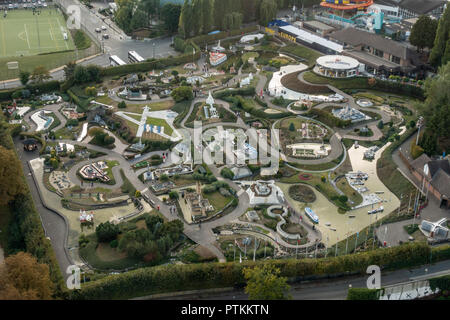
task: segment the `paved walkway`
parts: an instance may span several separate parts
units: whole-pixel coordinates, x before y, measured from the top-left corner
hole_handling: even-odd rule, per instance
[[[1,266],[4,262],[4,258],[5,260],[4,256],[4,252],[2,248],[0,246],[0,264]]]
[[[377,235],[380,241],[386,241],[388,246],[394,246],[398,245],[400,241],[407,242],[409,236],[403,228],[405,225],[409,225],[413,223],[413,219],[412,219],[402,221],[381,226],[377,231]],[[418,189],[421,187],[420,183],[410,171],[400,158],[399,153],[400,151],[411,160],[410,147],[412,141],[416,139],[417,133],[406,140],[393,152],[392,157],[400,172]],[[439,207],[439,201],[431,194],[429,194],[429,201],[428,206],[423,209],[422,210],[419,218],[415,220],[415,223],[420,224],[422,220],[436,221],[442,218],[449,218],[449,211]],[[412,194],[411,207],[414,200],[414,194]],[[403,195],[404,198],[409,198],[411,195]]]

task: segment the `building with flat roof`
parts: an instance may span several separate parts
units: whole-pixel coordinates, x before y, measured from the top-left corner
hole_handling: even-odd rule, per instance
[[[412,72],[423,64],[415,51],[404,44],[384,37],[383,36],[353,28],[351,32],[347,29],[343,29],[332,33],[328,36],[332,39],[342,44],[345,48],[342,54],[356,59],[361,63],[365,64],[366,71],[376,74],[381,73],[392,73],[397,72],[408,73]]]
[[[329,33],[336,30],[336,28],[319,21],[315,20],[310,20],[312,21],[300,21],[294,22],[294,26],[295,25],[309,31],[311,31],[318,34],[322,36],[324,36]]]
[[[331,40],[325,38],[309,31],[296,27],[292,25],[287,25],[278,27],[278,32],[280,37],[284,38],[289,40],[306,46],[321,52],[325,54],[340,54],[344,49],[343,45]]]
[[[392,17],[397,17],[403,19],[407,19],[417,17],[421,15],[428,15],[438,17],[440,17],[445,9],[445,6],[447,2],[446,0],[376,0],[374,5],[371,7],[379,7],[386,14]]]

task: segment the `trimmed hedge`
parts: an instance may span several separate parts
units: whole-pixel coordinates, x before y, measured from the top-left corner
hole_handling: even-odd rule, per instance
[[[70,299],[124,299],[152,294],[177,291],[236,286],[245,284],[242,270],[247,267],[253,267],[268,264],[273,265],[281,270],[281,276],[289,277],[293,281],[339,275],[344,275],[349,272],[365,274],[368,265],[378,265],[385,269],[397,269],[420,265],[429,262],[431,249],[426,243],[408,243],[392,248],[383,248],[367,252],[341,256],[316,259],[290,259],[235,263],[218,263],[179,265],[169,265],[145,268],[103,278],[99,280],[83,284],[81,289],[71,292]],[[450,255],[450,245],[446,249]]]
[[[450,275],[445,275],[447,276],[436,277],[438,278],[433,278],[429,280],[430,287],[434,292],[437,288],[438,289],[441,291],[446,291],[450,290]]]
[[[379,296],[381,291],[381,289],[377,289],[357,288],[350,288],[348,291],[347,300],[379,300]]]
[[[0,90],[0,101],[5,100],[11,100],[14,92],[19,91],[22,89],[26,89],[30,90],[31,93],[36,94],[40,94],[48,92],[57,91],[61,90],[60,89],[60,82],[56,80],[52,80],[54,81],[49,81],[37,84],[30,84],[24,87],[16,88],[5,90]]]

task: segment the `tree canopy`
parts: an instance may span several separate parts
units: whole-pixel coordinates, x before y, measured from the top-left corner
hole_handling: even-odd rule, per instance
[[[446,62],[448,63],[440,68],[437,77],[432,78],[428,78],[425,84],[426,97],[427,97],[421,108],[425,120],[426,132],[421,140],[420,144],[427,154],[431,155],[437,152],[448,151],[450,148],[450,62]]]
[[[421,15],[418,19],[412,28],[410,37],[409,39],[410,43],[418,47],[419,51],[426,47],[432,49],[436,35],[436,31],[438,23],[437,20],[431,18],[427,15]]]
[[[6,149],[6,148],[0,145],[0,205],[6,205],[10,201],[14,199],[17,195],[25,192],[25,188],[24,183],[22,179],[22,172],[20,169],[20,164],[17,163],[16,157],[13,150]]]
[[[433,48],[431,52],[429,61],[433,66],[437,67],[441,65],[445,65],[450,59],[450,7],[448,4],[447,7],[440,19],[438,24]]]
[[[52,298],[54,286],[50,279],[49,269],[48,265],[38,263],[37,259],[30,254],[22,252],[6,257],[4,266],[0,266],[0,300],[47,300]]]
[[[291,297],[288,293],[290,287],[287,283],[287,277],[280,277],[280,269],[270,264],[265,264],[261,267],[247,268],[243,269],[244,276],[247,281],[247,285],[245,291],[249,296],[249,300],[281,300],[288,299]]]

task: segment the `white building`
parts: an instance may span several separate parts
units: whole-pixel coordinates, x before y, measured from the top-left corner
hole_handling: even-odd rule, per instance
[[[360,65],[359,61],[353,58],[347,56],[337,55],[327,55],[319,57],[316,61],[316,65],[314,68],[314,72],[323,76],[334,78],[348,78],[356,76],[360,70]]]

